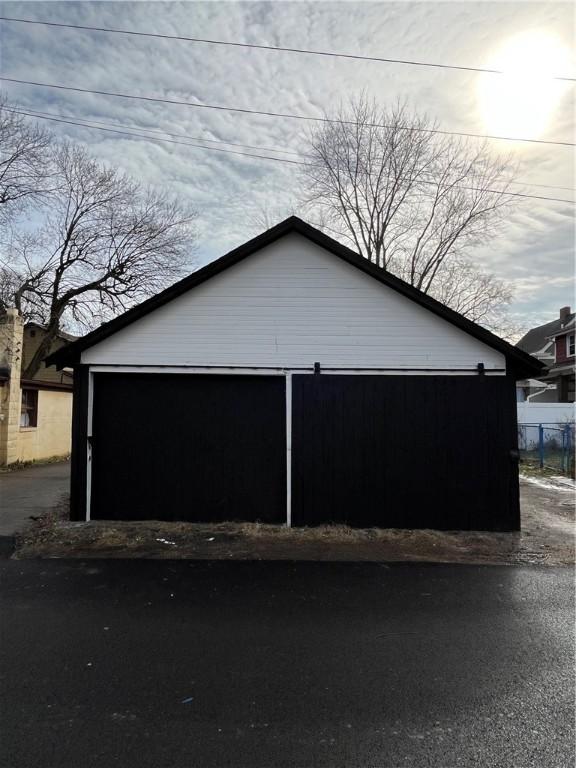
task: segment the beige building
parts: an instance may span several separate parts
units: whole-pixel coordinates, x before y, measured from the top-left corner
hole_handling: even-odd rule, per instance
[[[46,332],[41,325],[34,323],[24,324],[16,309],[8,309],[0,318],[0,466],[29,461],[33,461],[66,456],[70,453],[72,409],[72,375],[70,370],[57,371],[43,364],[32,380],[23,379],[22,374]],[[73,338],[67,334],[60,334],[58,341],[51,347],[54,351]]]

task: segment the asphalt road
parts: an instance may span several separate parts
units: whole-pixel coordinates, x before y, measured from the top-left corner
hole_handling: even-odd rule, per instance
[[[30,516],[36,516],[41,514],[52,507],[68,494],[70,483],[70,461],[64,461],[45,464],[39,464],[7,472],[0,473],[0,536],[12,536],[29,523]]]
[[[565,768],[574,764],[573,649],[574,594],[572,569],[496,566],[395,565],[291,562],[51,561],[2,561],[1,765],[6,768],[245,768],[441,768],[464,767]]]

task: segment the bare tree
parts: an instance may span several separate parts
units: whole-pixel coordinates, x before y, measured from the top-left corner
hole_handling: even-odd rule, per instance
[[[507,193],[513,172],[510,160],[492,157],[486,145],[435,132],[438,127],[426,117],[410,112],[404,105],[382,111],[362,97],[311,132],[303,174],[303,202],[331,233],[349,241],[356,250],[379,266],[392,272],[424,292],[433,295],[461,312],[482,322],[488,318],[487,304],[497,302],[504,304],[509,301],[507,289],[492,276],[486,276],[476,286],[476,295],[472,300],[470,276],[473,266],[464,258],[472,248],[490,240],[498,229],[511,199]],[[448,266],[452,289],[442,289]],[[467,287],[457,290],[459,274]]]
[[[22,376],[32,378],[52,345],[64,318],[72,319],[86,327],[90,327],[165,287],[179,277],[192,251],[194,214],[183,210],[179,204],[165,195],[143,187],[115,169],[101,165],[92,159],[85,150],[68,144],[56,146],[51,158],[51,172],[57,183],[52,191],[43,224],[38,232],[13,235],[9,248],[9,275],[4,274],[12,305],[26,316],[40,319],[48,331]]]
[[[0,263],[0,314],[4,313],[8,308],[13,307],[15,293],[18,288],[20,277],[18,274]]]
[[[504,281],[497,278],[494,274],[481,270],[468,260],[461,257],[453,257],[445,260],[431,289],[431,295],[446,305],[473,321],[491,329],[495,333],[504,338],[514,340],[520,337],[523,328],[509,316],[508,309],[513,297],[512,288]]]
[[[262,202],[254,201],[249,199],[245,201],[242,206],[242,214],[241,229],[248,237],[252,237],[269,229],[283,220],[291,216],[299,214],[298,207],[293,201],[289,200],[284,204],[275,204],[271,202],[274,196],[274,192],[270,192],[269,198]]]
[[[35,124],[27,122],[26,118],[15,111],[5,98],[0,98],[0,224],[5,226],[10,219],[22,210],[25,206],[46,192],[50,185],[50,172],[49,151],[52,140],[51,135]]]

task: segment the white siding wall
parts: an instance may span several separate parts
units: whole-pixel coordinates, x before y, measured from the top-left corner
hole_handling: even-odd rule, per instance
[[[319,361],[323,367],[473,368],[482,361],[488,369],[505,368],[504,356],[299,235],[293,233],[265,248],[82,353],[82,363],[110,365],[263,366],[301,367]]]

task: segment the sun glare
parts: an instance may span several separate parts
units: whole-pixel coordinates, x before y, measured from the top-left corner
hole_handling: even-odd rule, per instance
[[[549,126],[553,113],[570,83],[554,80],[554,76],[571,76],[571,51],[555,36],[536,31],[521,34],[508,39],[486,63],[487,67],[504,71],[503,75],[481,75],[479,83],[479,97],[481,109],[487,131],[492,134],[530,138],[539,138]]]

